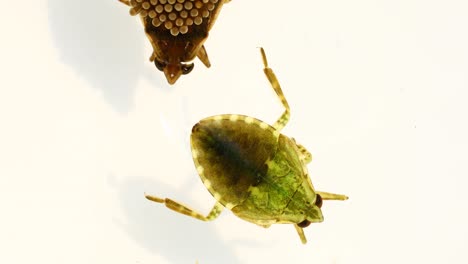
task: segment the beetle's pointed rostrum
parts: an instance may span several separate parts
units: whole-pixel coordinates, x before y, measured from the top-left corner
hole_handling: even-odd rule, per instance
[[[164,73],[167,80],[170,85],[175,84],[175,83],[179,78],[182,74],[182,71],[180,65],[172,64],[168,64],[163,70]]]

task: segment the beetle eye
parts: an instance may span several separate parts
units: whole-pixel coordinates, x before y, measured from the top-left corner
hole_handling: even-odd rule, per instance
[[[310,221],[306,219],[306,220],[303,221],[297,224],[297,226],[301,227],[302,228],[308,227],[311,223]]]
[[[320,208],[322,207],[323,201],[320,195],[318,193],[316,196],[316,200],[315,205]]]
[[[166,68],[166,63],[162,62],[157,61],[159,60],[154,60],[155,65],[158,70],[163,71],[164,71],[165,66]]]
[[[194,66],[194,64],[192,63],[190,64],[183,64],[181,65],[182,73],[183,74],[185,75],[189,73],[193,70]]]

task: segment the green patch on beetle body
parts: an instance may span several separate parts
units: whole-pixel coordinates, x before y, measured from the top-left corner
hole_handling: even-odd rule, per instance
[[[311,154],[302,146],[298,144],[292,139],[280,133],[281,129],[287,124],[290,115],[289,106],[276,77],[273,72],[268,66],[264,50],[260,49],[265,67],[264,72],[286,110],[272,126],[250,116],[230,114],[213,116],[203,119],[193,127],[191,137],[192,154],[195,165],[201,179],[208,190],[217,201],[210,213],[206,217],[168,198],[164,199],[153,196],[145,196],[150,200],[165,204],[168,208],[204,221],[214,220],[224,208],[230,209],[235,215],[245,220],[264,227],[268,227],[273,224],[293,224],[303,243],[307,243],[302,229],[311,223],[322,222],[323,218],[321,210],[322,200],[346,200],[348,196],[337,194],[315,191],[308,175],[306,164],[311,161]]]

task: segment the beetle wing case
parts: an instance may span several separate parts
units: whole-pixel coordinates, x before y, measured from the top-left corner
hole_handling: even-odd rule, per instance
[[[213,190],[222,196],[219,201],[226,206],[227,203],[236,204],[243,201],[247,197],[250,186],[258,185],[261,180],[261,175],[265,175],[267,170],[266,162],[276,151],[278,139],[277,135],[273,134],[273,128],[264,129],[251,123],[247,123],[245,120],[251,121],[251,117],[232,115],[226,115],[205,119],[201,121],[193,127],[191,138],[191,143],[193,151],[195,151],[194,158],[198,171],[202,170],[201,178],[212,194],[215,195]],[[254,122],[261,122],[258,119]]]

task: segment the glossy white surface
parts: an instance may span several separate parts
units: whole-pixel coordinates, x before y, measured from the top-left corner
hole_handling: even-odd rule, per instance
[[[171,87],[148,60],[151,51],[139,20],[128,15],[128,8],[114,0],[25,0],[9,2],[0,12],[1,45],[0,116],[0,263],[196,263],[344,263],[467,263],[468,227],[468,200],[465,195],[468,184],[467,96],[468,48],[466,1],[288,1],[270,0],[244,1],[234,0],[224,7],[206,45],[213,67],[207,70],[198,59],[193,72]],[[308,148],[315,158],[308,168],[316,189],[348,194],[350,201],[323,203],[325,223],[311,225],[304,231],[310,243],[302,246],[292,226],[276,226],[264,229],[243,221],[226,210],[215,222],[204,223],[176,214],[143,198],[144,192],[173,198],[205,213],[215,203],[198,178],[190,156],[189,137],[191,126],[203,117],[225,113],[247,114],[272,123],[281,112],[281,106],[263,75],[258,46],[265,47],[271,66],[278,76],[291,106],[292,118],[284,132]]]

